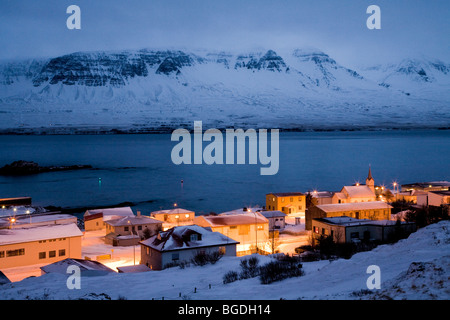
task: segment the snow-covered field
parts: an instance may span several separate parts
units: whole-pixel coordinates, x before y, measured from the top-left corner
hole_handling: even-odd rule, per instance
[[[47,299],[66,300],[102,294],[106,294],[113,299],[146,300],[157,299],[230,300],[315,299],[419,299],[423,300],[434,299],[450,299],[449,275],[450,271],[450,221],[443,221],[419,230],[408,238],[391,245],[382,245],[369,252],[358,253],[348,260],[323,261],[304,263],[305,276],[288,279],[263,286],[257,278],[242,280],[223,285],[222,278],[225,273],[231,270],[239,271],[239,263],[242,257],[225,257],[215,264],[202,267],[192,266],[181,269],[177,267],[164,270],[140,273],[114,274],[98,277],[81,277],[81,289],[69,290],[66,285],[68,276],[61,274],[49,274],[3,285],[0,291],[0,298],[4,300],[15,299]],[[381,289],[368,290],[366,284],[368,278],[367,269],[371,265],[380,266],[381,276]],[[265,256],[259,256],[260,264],[264,264],[272,258]]]

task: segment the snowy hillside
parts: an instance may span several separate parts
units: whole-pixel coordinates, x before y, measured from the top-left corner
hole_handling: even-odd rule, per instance
[[[111,274],[100,277],[86,277],[81,279],[81,290],[68,290],[66,286],[67,276],[63,274],[49,274],[39,277],[29,278],[22,281],[3,285],[0,291],[0,299],[70,299],[102,297],[107,294],[112,299],[124,298],[129,299],[169,299],[238,300],[314,299],[440,299],[445,300],[450,298],[450,289],[448,280],[450,267],[450,221],[443,221],[419,230],[408,238],[392,245],[382,245],[369,252],[358,253],[348,260],[340,259],[332,262],[326,261],[311,262],[302,264],[306,275],[296,278],[292,278],[266,285],[261,285],[258,278],[240,280],[227,284],[222,283],[223,274],[231,270],[238,270],[240,258],[236,257],[223,258],[214,265],[200,267],[192,266],[181,269],[177,267],[160,271],[129,274]],[[376,265],[380,267],[381,275],[381,289],[367,290],[366,281],[369,276],[366,272],[369,265]],[[271,258],[260,256],[260,265]]]
[[[397,65],[376,66],[356,71],[341,65],[326,53],[315,49],[297,49],[280,53],[271,49],[245,53],[168,50],[162,51],[146,49],[137,51],[107,52],[80,52],[48,59],[8,62],[0,63],[0,131],[27,132],[43,131],[50,132],[92,131],[117,129],[131,131],[166,128],[191,127],[194,120],[202,120],[207,127],[223,128],[228,126],[260,128],[302,129],[321,128],[447,127],[450,122],[450,65],[440,61],[417,59],[404,60]]]

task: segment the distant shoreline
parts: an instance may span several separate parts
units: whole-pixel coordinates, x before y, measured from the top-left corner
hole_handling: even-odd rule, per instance
[[[171,134],[175,129],[183,128],[192,132],[193,133],[192,124],[181,124],[177,126],[154,128],[127,129],[111,128],[98,128],[94,129],[90,128],[70,128],[66,127],[62,128],[51,128],[9,129],[0,129],[0,136],[15,135],[46,136],[44,135],[105,135],[136,134]],[[415,131],[430,130],[443,131],[450,130],[450,126],[446,127],[429,127],[425,126],[407,127],[354,126],[356,127],[324,127],[294,128],[277,128],[281,132],[304,132],[308,133],[321,132],[383,132],[390,131],[394,132],[399,131]],[[238,127],[227,126],[223,127],[216,127],[214,128],[223,131],[227,129],[244,129],[242,130],[253,129],[257,130],[262,128],[242,125]]]

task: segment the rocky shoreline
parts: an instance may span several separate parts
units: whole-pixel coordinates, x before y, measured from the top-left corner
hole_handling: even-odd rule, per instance
[[[59,166],[41,166],[37,163],[30,161],[18,160],[20,161],[15,161],[0,168],[0,175],[9,175],[13,176],[18,175],[29,175],[42,173],[47,172],[66,171],[71,170],[92,169],[92,165],[81,165]]]

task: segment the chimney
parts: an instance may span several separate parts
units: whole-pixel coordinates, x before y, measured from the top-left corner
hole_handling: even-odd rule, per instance
[[[141,211],[137,211],[137,217],[141,217]]]

